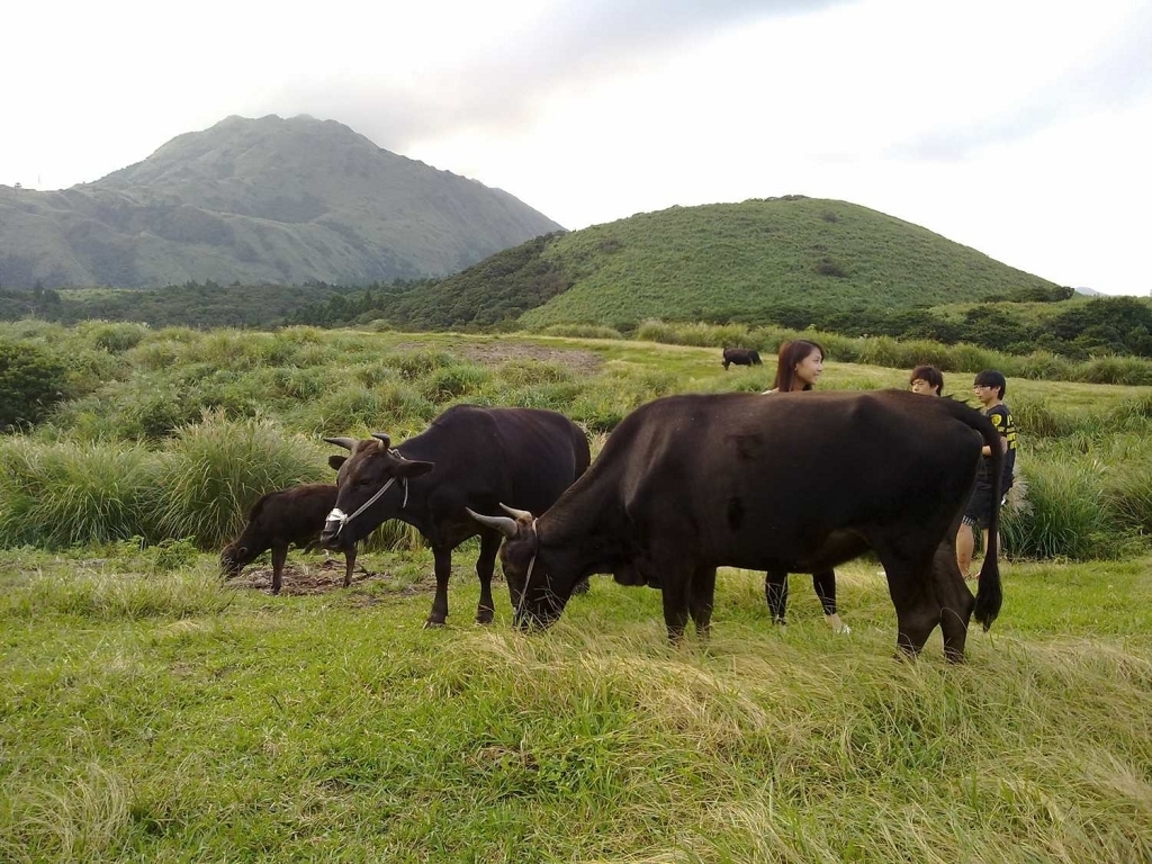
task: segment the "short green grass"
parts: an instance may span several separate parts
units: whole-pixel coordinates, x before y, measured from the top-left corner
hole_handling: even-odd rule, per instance
[[[211,556],[193,556],[167,572],[125,543],[96,557],[15,550],[0,554],[0,861],[615,861],[648,862],[843,861],[1129,862],[1152,859],[1152,560],[1006,565],[1004,611],[991,632],[971,635],[968,666],[947,667],[937,633],[917,663],[892,660],[895,617],[877,564],[860,561],[841,573],[841,607],[854,632],[840,637],[827,630],[806,578],[794,576],[789,627],[769,625],[757,573],[721,571],[713,639],[673,649],[665,644],[658,593],[596,579],[590,596],[574,599],[559,626],[528,637],[510,630],[507,590],[497,585],[497,621],[486,629],[471,623],[478,592],[469,554],[457,556],[448,627],[423,631],[430,561],[424,551],[373,559],[382,576],[318,597],[280,597],[220,584]]]

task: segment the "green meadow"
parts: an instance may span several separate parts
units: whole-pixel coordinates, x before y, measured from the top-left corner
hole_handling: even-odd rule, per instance
[[[793,576],[788,627],[770,626],[760,573],[721,570],[712,640],[667,646],[657,593],[597,579],[547,634],[514,632],[505,586],[496,585],[496,622],[476,626],[475,542],[456,552],[447,627],[422,630],[430,600],[432,556],[412,530],[390,523],[369,538],[352,588],[336,588],[343,565],[319,553],[290,552],[285,595],[269,596],[266,558],[232,583],[220,579],[217,556],[259,494],[290,484],[331,478],[323,436],[387,431],[399,442],[457,401],[556,408],[585,425],[596,451],[618,420],[642,402],[678,391],[758,391],[770,385],[771,366],[722,370],[719,349],[687,327],[662,342],[568,336],[286,330],[265,332],[26,322],[0,325],[0,341],[43,359],[54,386],[35,420],[0,439],[0,861],[188,861],[1063,862],[1152,860],[1152,386],[1095,383],[1062,367],[1047,377],[1006,369],[1021,442],[1017,488],[1005,518],[1004,609],[990,632],[970,635],[966,666],[945,665],[938,631],[918,662],[894,661],[895,616],[879,564],[865,557],[840,571],[840,607],[852,634],[831,633],[805,576]],[[832,340],[821,390],[906,386],[907,346]],[[964,398],[988,354],[949,354],[946,391]]]

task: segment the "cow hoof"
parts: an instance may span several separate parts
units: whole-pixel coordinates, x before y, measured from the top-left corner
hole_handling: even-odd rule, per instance
[[[477,613],[476,619],[476,623],[482,625],[487,625],[492,623],[494,615],[493,611],[485,609]]]
[[[445,621],[441,620],[435,620],[430,618],[425,621],[422,629],[433,629],[443,627],[445,626]]]

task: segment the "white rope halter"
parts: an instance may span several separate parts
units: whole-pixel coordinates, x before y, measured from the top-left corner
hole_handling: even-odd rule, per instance
[[[349,516],[338,508],[334,508],[327,516],[326,522],[337,521],[339,525],[334,536],[339,536],[345,526],[361,514],[381,497],[397,480],[394,475],[387,483],[353,513]],[[404,498],[400,508],[405,509],[408,499],[408,479],[403,477]]]

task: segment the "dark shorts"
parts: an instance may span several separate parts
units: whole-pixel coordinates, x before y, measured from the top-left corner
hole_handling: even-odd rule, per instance
[[[993,493],[991,488],[978,482],[964,512],[963,521],[968,524],[983,530],[988,528],[990,520],[993,500]],[[1007,490],[1004,490],[1001,503],[1002,507],[1007,496]]]

